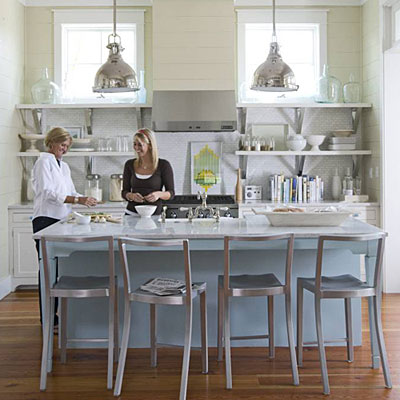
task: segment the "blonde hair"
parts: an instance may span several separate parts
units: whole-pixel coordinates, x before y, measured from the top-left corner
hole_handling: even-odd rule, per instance
[[[137,138],[150,146],[151,157],[152,161],[152,170],[154,171],[157,169],[158,165],[158,160],[159,162],[157,143],[154,134],[151,130],[147,128],[143,128],[136,131],[134,135],[134,140]],[[138,159],[137,161],[138,165],[140,165]]]
[[[45,144],[47,148],[50,148],[52,144],[57,144],[65,142],[67,140],[69,140],[71,145],[73,140],[71,136],[68,131],[61,127],[55,127],[48,132],[45,139]]]

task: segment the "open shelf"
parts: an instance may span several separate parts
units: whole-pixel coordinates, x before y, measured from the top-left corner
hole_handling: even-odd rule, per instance
[[[131,152],[114,152],[112,151],[108,152],[86,151],[79,152],[77,151],[71,152],[71,151],[66,154],[62,157],[77,157],[108,156],[106,157],[113,156],[119,156],[126,157],[135,156],[136,154],[137,153]],[[44,153],[42,152],[19,152],[18,151],[17,156],[22,157],[36,157],[41,156],[39,155]]]
[[[15,108],[23,110],[46,109],[93,109],[116,108],[149,108],[152,106],[148,104],[130,103],[90,103],[80,104],[78,103],[74,104],[68,103],[63,104],[17,104]]]
[[[244,156],[334,156],[357,155],[371,155],[373,151],[369,150],[343,150],[341,151],[236,151],[234,154]]]
[[[282,102],[278,103],[238,103],[236,107],[247,108],[352,108],[350,109],[359,108],[371,108],[373,104],[369,103],[315,103],[317,102],[309,103],[287,103]]]

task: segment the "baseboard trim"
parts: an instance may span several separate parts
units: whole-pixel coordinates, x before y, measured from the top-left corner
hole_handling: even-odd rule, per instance
[[[11,293],[12,289],[12,281],[11,276],[8,276],[0,280],[0,300],[2,299],[10,293]]]

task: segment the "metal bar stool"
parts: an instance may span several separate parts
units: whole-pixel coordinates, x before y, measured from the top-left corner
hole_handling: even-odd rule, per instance
[[[186,310],[185,323],[185,334],[184,347],[179,400],[185,400],[186,398],[190,355],[192,330],[192,317],[193,299],[199,295],[200,299],[201,335],[202,359],[202,372],[207,374],[208,370],[207,318],[206,311],[206,283],[194,283],[195,287],[192,287],[189,244],[189,240],[144,240],[136,239],[122,238],[118,240],[124,283],[124,321],[122,341],[114,392],[114,396],[119,396],[121,392],[122,382],[124,371],[130,330],[131,310],[131,302],[136,301],[150,304],[150,334],[151,356],[151,366],[156,368],[157,362],[156,312],[156,305],[162,305],[185,306]],[[185,286],[186,290],[184,294],[164,296],[160,296],[144,291],[139,288],[135,290],[131,290],[130,275],[127,257],[126,245],[131,245],[144,248],[149,247],[175,247],[183,251],[184,259]]]
[[[61,327],[60,331],[61,343],[61,362],[66,363],[66,350],[68,342],[108,342],[108,358],[107,389],[113,389],[113,360],[118,358],[118,325],[117,298],[116,294],[117,284],[115,276],[113,238],[109,236],[95,237],[82,237],[78,238],[47,236],[41,239],[41,246],[43,262],[45,295],[45,310],[43,343],[41,369],[40,390],[46,390],[47,373],[52,371],[53,336],[54,314],[54,301],[57,296],[61,299]],[[106,243],[108,255],[108,276],[62,276],[53,285],[51,277],[50,262],[48,255],[48,242],[84,244],[91,243]],[[92,298],[94,297],[109,297],[109,303],[108,338],[67,339],[67,299],[72,298]]]
[[[273,333],[274,329],[273,296],[282,294],[285,295],[286,320],[287,326],[288,341],[290,353],[292,374],[294,385],[298,385],[299,381],[295,350],[291,305],[291,277],[293,254],[294,238],[293,234],[278,234],[280,235],[260,236],[229,236],[224,238],[224,246],[225,262],[224,275],[218,276],[218,360],[222,361],[222,353],[223,341],[225,345],[226,385],[227,390],[232,388],[231,353],[231,340],[264,339],[269,337],[269,355],[272,359],[275,353],[274,346],[274,337]],[[287,240],[287,245],[285,275],[285,282],[283,285],[276,276],[271,273],[260,275],[230,275],[230,242],[268,242],[280,240]],[[230,330],[230,312],[229,301],[230,297],[250,297],[253,296],[268,296],[268,335],[260,335],[231,337]]]
[[[368,317],[374,317],[376,335],[381,358],[386,388],[391,388],[392,385],[383,335],[381,319],[381,293],[382,263],[386,233],[378,233],[362,236],[320,236],[318,243],[318,248],[315,278],[298,278],[297,283],[297,354],[299,366],[303,363],[303,345],[316,343],[303,343],[303,289],[308,290],[314,294],[317,340],[324,394],[330,394],[327,366],[324,343],[323,335],[321,313],[321,300],[329,298],[337,299],[342,297],[345,303],[346,339],[338,339],[330,342],[338,342],[343,341],[347,343],[347,353],[348,361],[352,363],[354,355],[352,331],[351,304],[351,298],[372,297],[373,301],[373,314]],[[337,276],[322,276],[322,267],[324,244],[327,241],[345,242],[354,241],[358,242],[365,241],[377,241],[377,252],[373,286],[368,284],[349,274]]]

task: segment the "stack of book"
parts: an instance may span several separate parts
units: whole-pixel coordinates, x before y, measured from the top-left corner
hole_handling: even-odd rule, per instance
[[[356,148],[356,138],[355,136],[352,136],[348,137],[331,137],[329,138],[329,142],[328,149],[331,150],[355,150]]]
[[[287,177],[283,175],[270,175],[269,180],[270,199],[274,202],[285,203],[297,203],[318,202],[323,200],[324,188],[324,183],[320,176],[316,176],[314,177],[305,175],[301,176]]]

